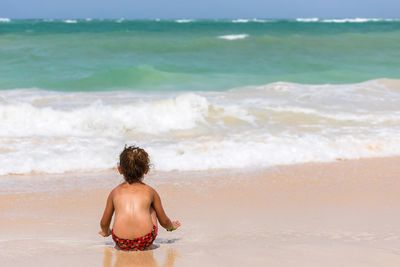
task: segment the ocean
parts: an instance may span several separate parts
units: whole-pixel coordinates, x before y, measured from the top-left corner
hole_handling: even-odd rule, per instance
[[[253,19],[217,20],[109,20],[83,19],[53,20],[17,20],[2,18],[0,23],[0,174],[56,173],[105,170],[116,166],[119,154],[125,144],[136,144],[148,150],[155,169],[163,171],[251,168],[264,168],[276,165],[400,155],[400,19],[330,19],[302,18],[291,20]]]

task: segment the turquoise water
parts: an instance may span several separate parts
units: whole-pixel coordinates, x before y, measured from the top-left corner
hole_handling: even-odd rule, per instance
[[[193,21],[186,23],[171,21],[80,20],[74,21],[12,20],[0,22],[0,89],[35,88],[64,91],[103,91],[114,90],[155,91],[207,91],[222,90],[250,85],[257,85],[280,81],[312,84],[333,83],[355,83],[378,78],[400,78],[400,21],[369,21],[362,23],[347,23],[305,22],[280,20],[274,21],[241,21],[247,23],[234,23],[228,20],[214,21]]]

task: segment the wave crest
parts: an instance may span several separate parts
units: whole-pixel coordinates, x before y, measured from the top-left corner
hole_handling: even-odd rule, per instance
[[[64,23],[71,24],[75,24],[79,22],[76,20],[70,19],[66,19],[68,20],[63,20]]]
[[[192,19],[178,19],[174,21],[177,23],[190,23],[195,21]]]
[[[233,34],[231,35],[226,35],[218,36],[219,39],[222,39],[231,41],[236,40],[240,40],[248,38],[250,36],[247,34]]]
[[[318,22],[319,20],[319,18],[315,18],[317,17],[313,18],[296,18],[296,21],[299,22]]]
[[[338,18],[326,19],[322,19],[315,17],[313,18],[296,18],[295,21],[300,22],[311,22],[330,23],[359,23],[378,22],[394,22],[399,21],[399,19],[387,18]]]

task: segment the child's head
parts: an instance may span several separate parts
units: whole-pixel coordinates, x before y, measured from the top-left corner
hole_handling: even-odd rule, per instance
[[[131,184],[135,182],[140,182],[145,174],[149,171],[150,161],[147,153],[144,149],[134,146],[125,147],[121,154],[120,153],[119,171],[124,177],[125,181]]]

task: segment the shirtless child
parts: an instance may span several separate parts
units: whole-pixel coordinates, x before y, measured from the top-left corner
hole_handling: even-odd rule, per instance
[[[156,191],[151,187],[142,182],[144,176],[149,170],[150,161],[147,152],[139,147],[129,146],[124,149],[120,155],[120,162],[118,168],[119,173],[123,175],[125,182],[119,185],[110,192],[100,224],[102,230],[98,233],[104,237],[111,235],[118,248],[122,250],[144,250],[151,246],[157,235],[158,229],[157,218],[161,225],[168,231],[176,230],[181,225],[179,221],[171,221],[166,214],[162,206],[160,197]],[[115,217],[112,231],[109,227],[115,211]]]

